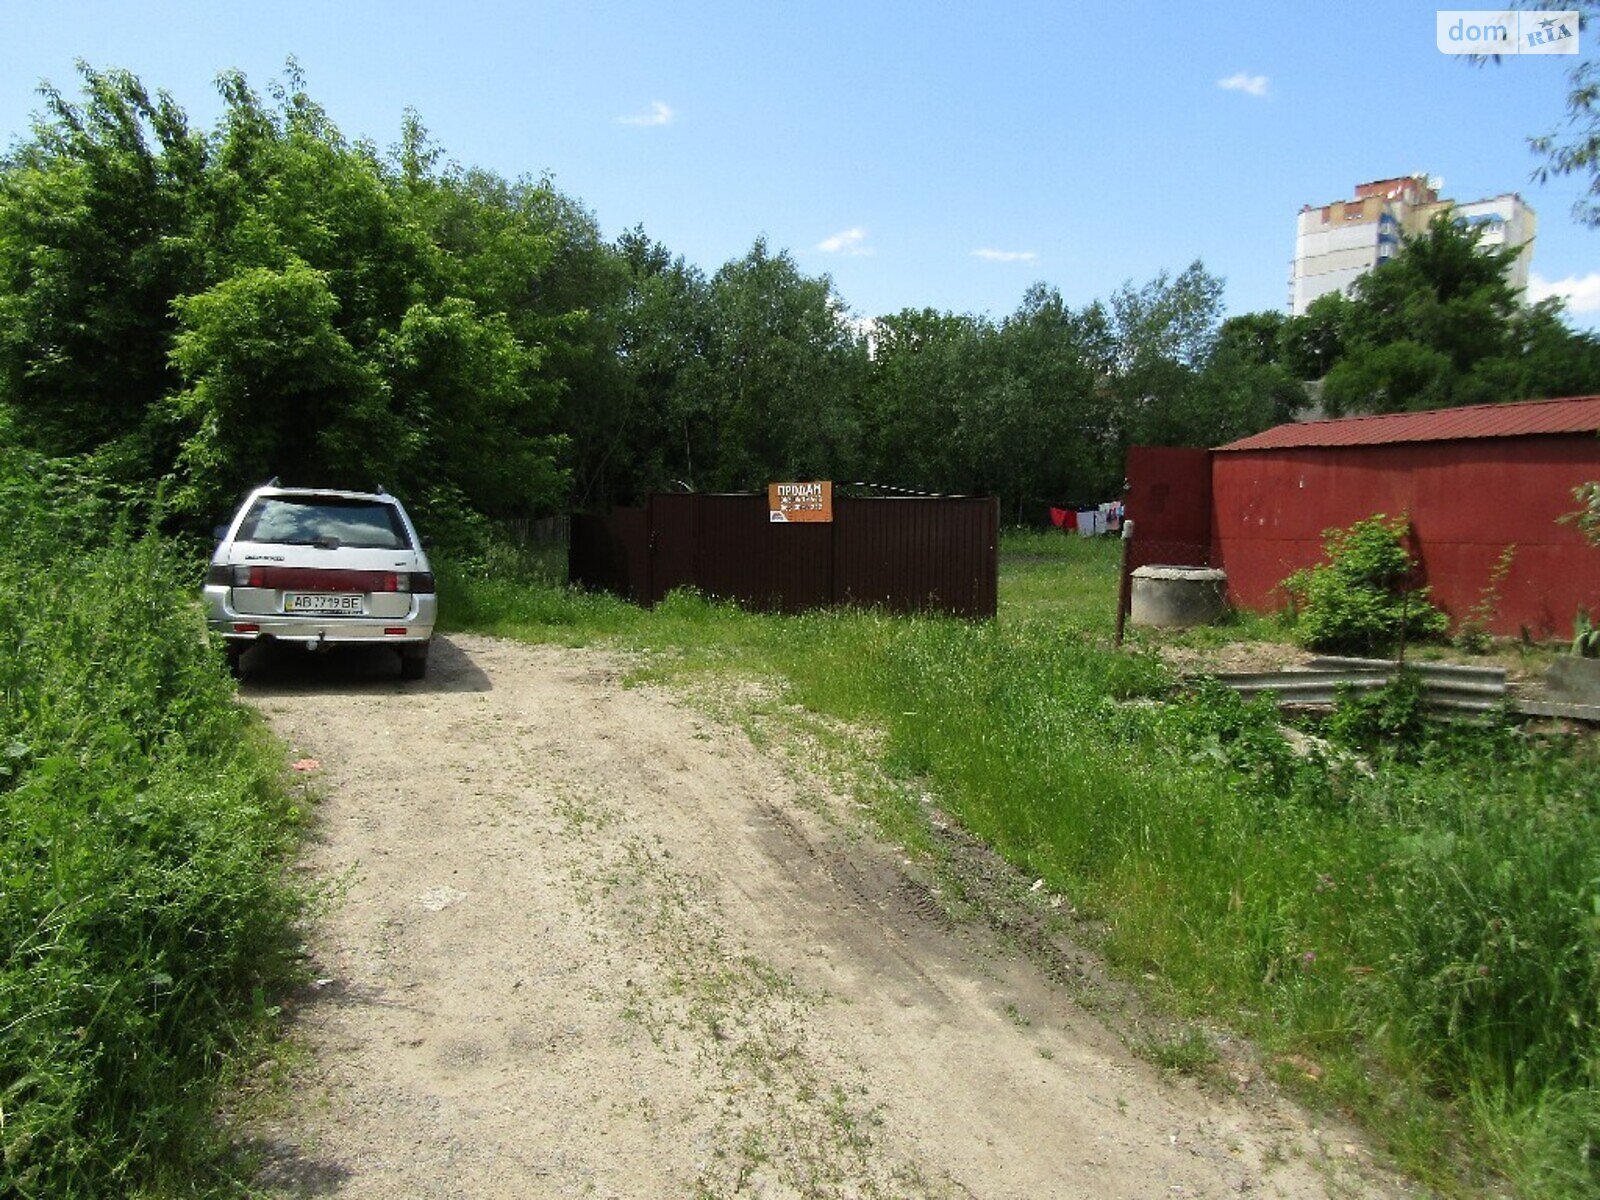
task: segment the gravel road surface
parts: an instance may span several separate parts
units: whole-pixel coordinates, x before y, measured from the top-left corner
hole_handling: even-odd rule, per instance
[[[627,686],[625,661],[612,654],[457,635],[437,641],[428,680],[401,684],[392,655],[319,659],[261,652],[243,692],[298,758],[320,764],[299,776],[318,801],[306,867],[339,889],[312,942],[318,983],[289,1007],[305,1055],[292,1069],[285,1112],[257,1123],[265,1189],[281,1197],[983,1197],[1299,1197],[1404,1195],[1351,1135],[1290,1106],[1257,1078],[1236,1094],[1164,1072],[1133,1056],[1079,989],[982,923],[954,917],[901,854],[864,831],[854,806],[809,772],[660,688]]]

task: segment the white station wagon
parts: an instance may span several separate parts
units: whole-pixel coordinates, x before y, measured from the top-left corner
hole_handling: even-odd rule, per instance
[[[420,679],[425,675],[437,608],[434,578],[414,527],[400,502],[388,494],[281,487],[274,484],[253,490],[223,531],[208,571],[204,594],[208,626],[225,637],[231,669],[240,674],[242,657],[253,645],[266,640],[297,643],[315,651],[342,645],[386,643],[397,649],[403,679]]]

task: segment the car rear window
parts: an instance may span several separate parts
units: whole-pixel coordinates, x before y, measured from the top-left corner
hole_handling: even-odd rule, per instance
[[[272,543],[310,545],[328,541],[349,547],[387,549],[410,549],[410,541],[395,505],[378,501],[313,496],[309,497],[266,497],[259,499],[247,514],[238,531],[237,540]]]

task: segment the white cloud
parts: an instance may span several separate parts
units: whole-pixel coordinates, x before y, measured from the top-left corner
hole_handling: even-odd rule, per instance
[[[1031,250],[1021,251],[1009,251],[990,248],[981,248],[971,252],[972,256],[987,261],[1009,263],[1034,261],[1038,256],[1036,252]]]
[[[1239,91],[1258,98],[1266,97],[1270,81],[1266,75],[1253,75],[1242,71],[1218,81],[1217,86],[1223,90]]]
[[[1548,280],[1535,273],[1530,278],[1527,294],[1529,301],[1536,302],[1554,296],[1564,298],[1569,312],[1576,314],[1600,313],[1600,272],[1592,272],[1584,276],[1573,276],[1558,280]]]
[[[676,117],[675,111],[662,101],[657,100],[652,102],[650,112],[614,118],[617,123],[639,127],[664,126],[671,123]]]
[[[867,232],[864,228],[857,226],[842,231],[827,238],[817,244],[816,249],[826,253],[853,256],[869,255],[873,253],[872,248],[866,244]]]

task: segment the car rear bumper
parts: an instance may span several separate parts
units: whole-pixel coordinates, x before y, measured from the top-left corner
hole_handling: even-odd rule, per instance
[[[396,645],[427,642],[432,636],[437,614],[437,596],[430,593],[413,595],[407,612],[391,616],[340,616],[321,614],[267,614],[237,611],[230,602],[231,588],[209,585],[203,590],[207,627],[232,643],[247,644],[266,639],[301,643],[310,646],[344,644],[371,644],[377,642]]]

